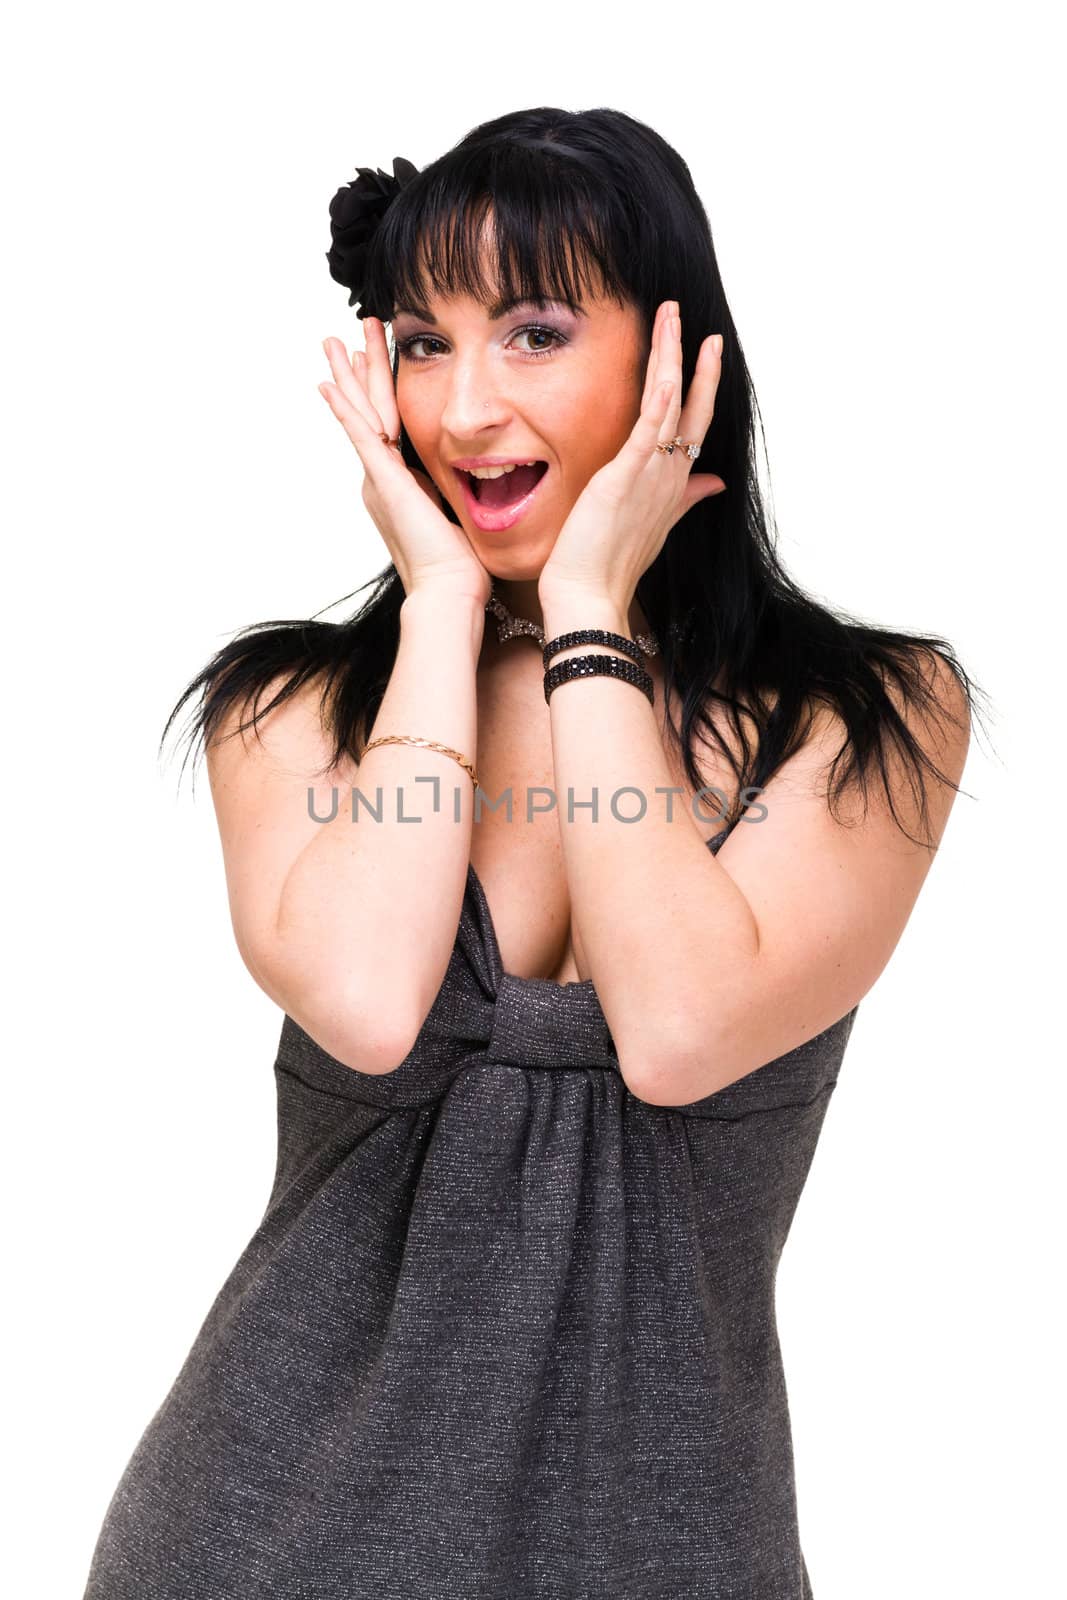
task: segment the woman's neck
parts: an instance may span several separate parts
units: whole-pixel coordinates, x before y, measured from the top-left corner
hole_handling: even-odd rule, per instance
[[[494,593],[513,616],[531,621],[543,627],[543,614],[538,592],[538,580],[503,580],[496,578],[494,582]],[[649,631],[648,622],[635,595],[630,607],[629,616],[631,637]]]

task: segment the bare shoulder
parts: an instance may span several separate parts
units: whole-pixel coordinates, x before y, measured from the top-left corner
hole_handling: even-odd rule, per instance
[[[908,752],[898,729],[882,737],[886,779],[883,785],[878,758],[869,764],[866,800],[861,799],[862,785],[855,781],[835,801],[835,813],[845,824],[855,824],[872,812],[892,819],[893,808],[910,833],[920,825],[929,844],[936,846],[946,824],[966,762],[970,739],[970,701],[955,669],[939,651],[917,647],[909,655],[905,677],[911,680],[911,693],[905,693],[896,677],[887,671],[879,674],[883,693],[919,754],[917,762]],[[693,758],[703,783],[732,802],[737,796],[750,804],[746,822],[724,846],[721,860],[736,859],[742,837],[767,814],[761,802],[770,793],[779,810],[803,799],[825,809],[831,780],[849,764],[850,729],[839,709],[821,699],[809,698],[801,708],[798,748],[777,768],[756,800],[739,796],[733,762],[741,764],[744,753],[732,710],[714,696],[703,709],[721,746],[705,732],[694,739]],[[771,686],[759,690],[759,715],[755,704],[745,699],[738,707],[751,753],[755,748],[759,722],[776,709],[781,695]],[[922,819],[923,788],[927,804],[925,824]],[[926,782],[917,784],[917,768]]]
[[[841,817],[852,826],[871,816],[888,830],[902,825],[910,834],[918,834],[930,852],[937,848],[948,820],[968,755],[971,726],[969,701],[959,677],[946,657],[936,650],[917,647],[909,654],[907,677],[911,680],[906,691],[895,673],[879,672],[885,697],[899,721],[883,735],[884,781],[879,760],[871,763],[866,797],[861,802],[859,785],[851,786],[841,805]],[[795,771],[801,779],[828,773],[827,763],[845,755],[849,731],[840,711],[821,703],[811,705],[809,733],[795,760]]]
[[[280,673],[261,688],[254,703],[248,699],[231,704],[205,744],[205,758],[213,790],[248,776],[259,782],[270,777],[307,779],[318,773],[327,784],[345,780],[357,770],[355,763],[344,760],[333,766],[334,737],[327,724],[323,703],[324,673],[318,673],[274,706],[270,705],[289,682],[290,673]],[[259,711],[253,723],[253,709]]]

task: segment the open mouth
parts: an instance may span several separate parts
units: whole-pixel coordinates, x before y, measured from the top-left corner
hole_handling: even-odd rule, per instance
[[[501,510],[513,506],[530,493],[547,470],[547,462],[539,461],[531,465],[519,465],[497,477],[491,478],[481,478],[459,468],[473,498],[481,505],[492,510]]]

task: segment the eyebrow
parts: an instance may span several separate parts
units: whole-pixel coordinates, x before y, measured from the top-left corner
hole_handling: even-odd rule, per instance
[[[566,306],[578,315],[588,315],[582,307],[565,300],[555,300],[550,298],[544,302],[539,302],[535,299],[515,298],[493,302],[487,310],[491,320],[499,320],[513,311],[524,306],[540,308],[542,304],[547,305],[557,304]],[[411,315],[434,326],[439,324],[426,307],[405,304],[394,306],[394,318],[403,315]]]

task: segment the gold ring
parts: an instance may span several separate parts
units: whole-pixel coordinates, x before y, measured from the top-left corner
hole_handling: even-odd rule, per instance
[[[688,443],[677,435],[671,442],[659,442],[656,446],[657,451],[670,455],[672,454],[676,446],[685,450],[689,460],[696,460],[700,453],[700,446],[695,443]]]

